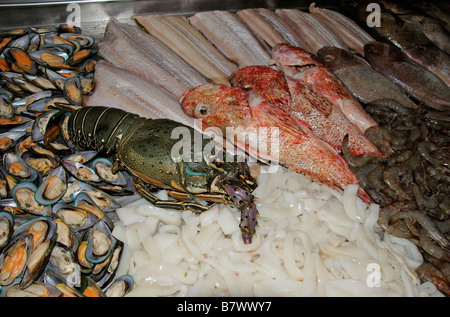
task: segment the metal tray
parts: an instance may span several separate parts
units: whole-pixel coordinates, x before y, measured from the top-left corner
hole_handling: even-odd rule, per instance
[[[11,0],[0,0],[0,30],[32,26],[44,27],[73,21],[75,10],[79,13],[79,25],[82,29],[84,34],[91,35],[98,41],[102,39],[107,22],[112,18],[132,23],[131,17],[135,15],[143,15],[155,13],[162,14],[179,14],[188,16],[201,11],[218,10],[236,11],[247,8],[265,7],[270,9],[283,8],[292,8],[307,9],[312,1],[296,0],[172,0],[94,0],[68,1],[48,0],[44,1],[28,0],[15,1]],[[318,6],[327,7],[333,7],[333,1],[316,1]]]

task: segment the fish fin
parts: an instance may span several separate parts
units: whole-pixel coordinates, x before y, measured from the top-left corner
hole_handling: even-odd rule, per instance
[[[299,119],[292,116],[287,112],[280,108],[276,107],[271,104],[265,99],[260,95],[252,91],[249,96],[248,103],[251,109],[253,114],[262,122],[270,123],[291,134],[297,135],[301,135],[301,137],[308,136],[312,134],[311,129],[311,125],[307,122]]]
[[[308,84],[294,77],[285,76],[287,83],[288,81],[289,92],[291,96],[300,94],[310,105],[312,107],[323,114],[327,118],[329,118],[334,110],[334,105],[330,101],[319,94]]]

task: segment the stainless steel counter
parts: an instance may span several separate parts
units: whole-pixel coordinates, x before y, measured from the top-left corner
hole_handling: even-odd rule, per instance
[[[132,15],[142,15],[154,13],[191,15],[199,11],[216,10],[224,10],[235,11],[247,8],[263,7],[272,9],[279,8],[297,8],[306,9],[312,1],[294,0],[172,0],[123,0],[119,1],[107,0],[62,1],[54,0],[39,1],[33,0],[23,0],[19,1],[7,0],[0,0],[0,30],[30,26],[46,26],[64,23],[73,17],[74,7],[78,9],[80,25],[84,33],[101,39],[107,22],[111,17],[120,20],[129,20]],[[315,1],[319,6],[333,7],[333,1]]]

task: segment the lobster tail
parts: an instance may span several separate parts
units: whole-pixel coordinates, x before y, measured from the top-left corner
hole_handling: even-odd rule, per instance
[[[118,144],[125,134],[129,133],[131,127],[136,126],[136,121],[140,116],[130,113],[120,109],[104,107],[99,106],[97,107],[83,107],[73,112],[69,118],[68,123],[68,132],[71,139],[78,148],[85,150],[94,150],[100,152],[106,150],[107,154],[113,152]]]

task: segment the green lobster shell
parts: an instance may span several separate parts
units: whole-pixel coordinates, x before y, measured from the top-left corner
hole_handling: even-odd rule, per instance
[[[251,237],[255,230],[257,211],[251,193],[256,185],[249,172],[247,164],[243,162],[236,162],[228,156],[220,158],[227,153],[216,143],[211,147],[212,140],[203,138],[201,134],[193,129],[175,121],[167,119],[148,119],[116,108],[98,107],[82,107],[71,114],[68,120],[68,133],[71,141],[82,150],[94,150],[115,156],[117,168],[125,169],[132,175],[137,192],[156,206],[160,207],[201,212],[208,209],[215,203],[234,203],[241,212],[241,228],[245,243],[251,243]],[[160,200],[150,192],[152,188],[165,189],[174,200]],[[173,131],[181,131],[188,134],[188,141],[183,148],[179,143],[187,140],[180,140],[179,135]],[[180,153],[173,148],[190,149],[192,153]],[[207,146],[217,151],[206,152]],[[194,142],[201,139],[201,148]]]

